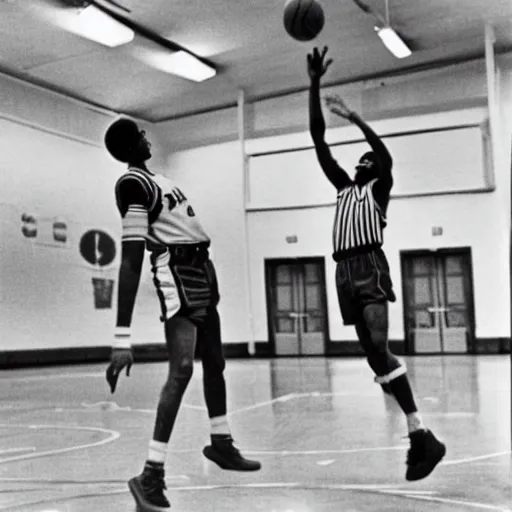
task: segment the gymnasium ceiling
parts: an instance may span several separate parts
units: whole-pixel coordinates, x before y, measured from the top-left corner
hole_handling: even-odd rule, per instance
[[[127,13],[102,0],[96,2],[213,62],[218,68],[218,75],[204,82],[196,83],[154,69],[140,59],[140,50],[148,47],[148,41],[139,35],[131,43],[115,48],[103,46],[56,27],[46,19],[49,11],[62,8],[62,0],[0,0],[0,72],[26,80],[98,106],[155,122],[237,104],[238,89],[243,88],[249,101],[307,88],[306,55],[314,45],[328,45],[334,62],[324,80],[325,84],[338,84],[484,57],[484,29],[486,22],[493,27],[496,39],[495,49],[498,54],[512,50],[512,0],[389,0],[390,25],[407,41],[413,51],[412,56],[400,60],[391,55],[374,32],[375,18],[361,10],[353,0],[320,0],[326,15],[325,27],[318,39],[308,43],[295,42],[284,31],[282,20],[284,0],[116,0],[132,12]],[[363,0],[369,7],[382,16],[385,12],[385,0]]]

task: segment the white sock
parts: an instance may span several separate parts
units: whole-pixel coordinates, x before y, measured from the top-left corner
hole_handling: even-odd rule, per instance
[[[160,463],[165,463],[167,452],[168,443],[159,442],[152,439],[149,444],[148,460],[153,462]]]
[[[230,431],[228,422],[226,414],[223,416],[219,416],[210,418],[211,430],[211,434],[229,435]]]
[[[418,430],[424,430],[426,429],[424,425],[421,417],[418,412],[414,412],[406,415],[408,431],[409,433],[414,432]]]

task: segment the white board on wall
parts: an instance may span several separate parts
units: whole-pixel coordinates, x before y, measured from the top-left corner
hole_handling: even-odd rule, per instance
[[[488,145],[485,130],[479,125],[474,125],[431,131],[426,131],[382,137],[393,158],[394,186],[392,192],[392,197],[438,194],[462,191],[490,190]],[[335,202],[335,190],[324,175],[317,160],[314,148],[302,148],[293,150],[250,155],[248,169],[248,183],[249,191],[247,209],[256,209],[300,207],[331,204]],[[331,149],[332,155],[351,177],[361,155],[371,148],[366,142],[357,141],[344,144],[332,144]]]

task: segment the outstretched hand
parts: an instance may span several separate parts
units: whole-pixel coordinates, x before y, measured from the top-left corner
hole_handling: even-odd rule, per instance
[[[332,59],[328,59],[325,63],[324,61],[328,48],[326,45],[320,53],[317,47],[314,48],[312,53],[307,55],[308,69],[308,73],[311,79],[318,79],[323,76],[333,61]]]
[[[325,101],[327,106],[331,112],[345,119],[350,120],[350,117],[355,113],[348,108],[344,102],[339,96],[335,95],[326,96]]]
[[[129,376],[131,367],[133,363],[133,355],[131,349],[119,348],[113,348],[111,356],[111,361],[106,371],[106,379],[111,389],[111,393],[115,392],[116,387],[119,376],[123,369],[126,367],[126,375]]]

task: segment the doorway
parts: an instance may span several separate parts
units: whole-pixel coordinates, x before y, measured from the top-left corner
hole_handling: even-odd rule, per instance
[[[471,256],[470,247],[432,251],[405,251],[401,253],[403,283],[405,336],[405,345],[406,353],[466,353],[474,351],[474,311]]]
[[[303,355],[322,355],[326,353],[327,330],[327,322],[325,276],[325,265],[324,258],[312,258],[265,260],[265,266],[267,297],[267,311],[270,341],[274,355],[298,356]]]

